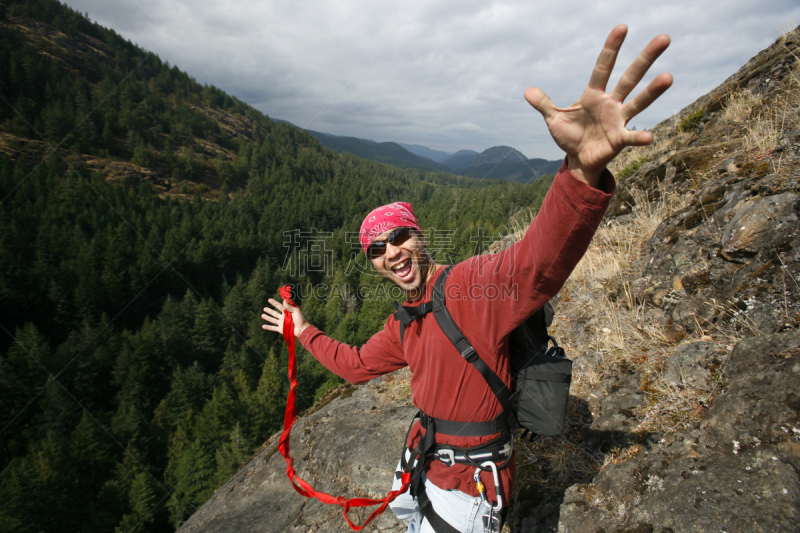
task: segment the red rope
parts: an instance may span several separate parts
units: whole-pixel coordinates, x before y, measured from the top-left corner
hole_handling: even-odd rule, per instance
[[[296,419],[296,409],[295,404],[297,381],[296,377],[297,371],[296,364],[294,327],[291,313],[285,309],[284,316],[283,337],[286,342],[289,354],[288,373],[290,384],[284,420],[284,428],[279,441],[278,449],[285,459],[287,466],[287,474],[292,485],[297,492],[306,497],[314,497],[326,504],[336,504],[342,507],[345,520],[354,531],[360,531],[374,518],[381,514],[392,500],[407,490],[411,480],[411,474],[404,472],[401,477],[402,485],[399,490],[391,491],[382,499],[357,498],[347,499],[341,496],[335,497],[323,492],[316,491],[305,481],[296,474],[293,464],[294,460],[290,455],[289,443],[291,429]],[[380,504],[378,508],[371,513],[364,523],[360,526],[353,524],[348,516],[348,511],[353,508],[370,506]],[[280,289],[281,298],[293,306],[298,307],[291,299],[291,290],[289,286],[285,286]]]

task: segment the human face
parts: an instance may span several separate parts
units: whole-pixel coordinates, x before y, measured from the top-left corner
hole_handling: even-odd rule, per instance
[[[372,244],[379,243],[379,247],[385,246],[385,252],[377,257],[375,253],[370,253],[372,264],[381,276],[389,280],[401,288],[409,299],[416,299],[427,277],[431,261],[423,239],[415,230],[408,228],[410,232],[408,238],[404,240],[404,233],[397,228],[392,228],[378,236]],[[368,250],[374,250],[371,245]]]

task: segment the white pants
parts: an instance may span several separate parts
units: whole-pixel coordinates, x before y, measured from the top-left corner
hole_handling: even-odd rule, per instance
[[[489,504],[481,502],[480,497],[474,497],[457,490],[445,490],[438,487],[427,479],[423,472],[423,480],[428,497],[437,514],[457,530],[464,533],[484,533],[483,516],[489,513]],[[408,523],[408,533],[434,533],[433,529],[420,512],[419,505],[416,499],[412,497],[409,489],[390,503],[390,507],[398,518]],[[396,477],[391,490],[398,490],[402,484],[401,480]],[[398,463],[397,471],[401,472],[401,467]]]

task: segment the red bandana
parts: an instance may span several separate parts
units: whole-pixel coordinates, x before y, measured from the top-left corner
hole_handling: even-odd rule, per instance
[[[359,235],[359,240],[361,245],[365,252],[374,239],[386,231],[398,227],[410,227],[422,233],[416,217],[410,204],[405,202],[396,202],[378,208],[372,211],[363,221]]]

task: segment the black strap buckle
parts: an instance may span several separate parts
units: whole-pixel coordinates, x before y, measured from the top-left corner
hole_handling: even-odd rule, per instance
[[[427,302],[418,306],[404,306],[395,301],[393,305],[396,310],[394,314],[395,319],[402,322],[404,326],[408,326],[410,323],[431,311],[433,306],[431,302]]]
[[[395,319],[402,322],[404,326],[408,325],[414,320],[406,308],[397,302],[396,301],[392,303],[396,311],[394,314]]]
[[[474,361],[477,357],[477,353],[469,342],[465,338],[465,343],[457,347],[463,358],[470,363]],[[466,344],[466,346],[463,345]]]

